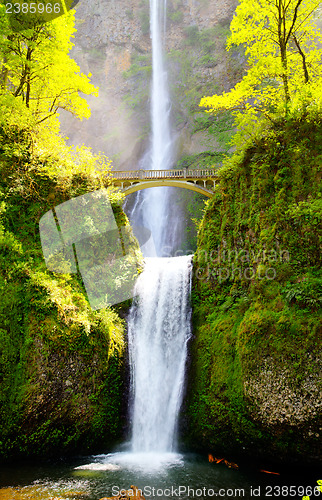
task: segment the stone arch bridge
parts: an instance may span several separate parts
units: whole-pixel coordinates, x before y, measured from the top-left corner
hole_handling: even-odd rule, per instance
[[[213,169],[172,169],[170,170],[154,170],[112,171],[113,178],[111,183],[116,187],[121,188],[124,194],[128,195],[140,190],[152,187],[163,186],[170,186],[183,188],[198,192],[208,197],[213,197],[215,186],[215,181],[217,177]]]

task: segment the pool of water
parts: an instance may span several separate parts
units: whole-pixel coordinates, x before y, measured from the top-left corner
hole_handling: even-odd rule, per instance
[[[266,499],[281,499],[290,498],[301,499],[303,495],[310,495],[311,499],[322,498],[315,481],[320,478],[313,474],[285,473],[274,470],[262,472],[254,467],[229,468],[229,464],[209,462],[207,457],[190,454],[148,454],[114,453],[80,458],[68,463],[35,465],[29,464],[1,467],[0,480],[0,500],[96,500],[117,495],[128,489],[133,485],[140,489],[146,499],[177,499],[184,500],[196,498],[203,499],[223,498]]]

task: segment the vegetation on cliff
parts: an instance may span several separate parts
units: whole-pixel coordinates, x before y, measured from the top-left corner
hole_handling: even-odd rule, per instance
[[[259,454],[263,451],[277,459],[285,457],[289,460],[304,457],[314,460],[321,457],[320,441],[321,429],[321,327],[322,281],[320,269],[320,234],[322,207],[320,187],[322,122],[318,115],[308,120],[294,120],[270,130],[259,140],[219,171],[220,185],[213,199],[208,202],[198,236],[198,247],[194,260],[194,282],[192,298],[195,338],[192,345],[192,360],[189,378],[188,412],[191,417],[191,442],[198,442],[213,449],[244,449]]]
[[[49,210],[71,198],[108,186],[108,179],[92,167],[98,164],[88,151],[75,157],[77,164],[52,154],[40,157],[32,151],[33,145],[28,131],[11,126],[1,128],[1,147],[0,152],[1,182],[0,291],[1,295],[0,308],[1,325],[0,334],[0,457],[54,454],[88,450],[110,444],[122,434],[124,379],[123,367],[124,343],[124,324],[117,311],[110,308],[92,312],[80,275],[54,273],[47,270],[42,253],[39,232],[39,218]],[[127,219],[122,211],[120,195],[110,191],[110,198],[118,226],[128,225]]]
[[[248,0],[242,0],[233,24],[231,42],[247,43],[250,56],[250,69],[244,80],[229,94],[205,99],[200,103],[215,110],[241,106],[237,113],[237,150],[218,171],[219,185],[214,196],[207,204],[198,234],[198,248],[194,258],[194,282],[192,298],[195,335],[192,346],[187,412],[190,418],[189,441],[214,450],[231,450],[269,456],[277,460],[317,462],[322,459],[320,444],[322,425],[321,375],[322,341],[321,309],[322,305],[321,238],[322,201],[321,196],[322,125],[319,88],[321,77],[316,61],[319,52],[312,40],[318,37],[306,24],[309,6],[312,16],[313,4],[296,3],[279,1],[275,5],[288,14],[282,26],[289,45],[289,64],[285,66],[282,54],[271,47],[285,39],[273,40],[274,30],[268,21],[277,22],[278,15],[248,8]],[[271,44],[261,46],[268,54],[258,53],[262,38],[272,37]],[[260,73],[258,65],[267,65],[275,74]],[[304,61],[313,61],[308,66],[309,80],[306,80]],[[258,87],[261,75],[265,81]],[[301,55],[299,39],[304,47]],[[255,76],[252,87],[248,81]],[[246,30],[245,17],[250,21]]]
[[[91,93],[95,90],[86,76],[80,74],[78,66],[69,58],[70,36],[73,31],[73,13],[69,14],[47,24],[16,33],[10,33],[1,5],[1,33],[0,56],[2,66],[0,100],[1,111],[0,126],[0,406],[0,458],[58,455],[62,453],[88,451],[110,445],[121,436],[125,413],[122,403],[124,392],[124,322],[117,307],[92,311],[80,274],[56,273],[48,270],[43,257],[39,231],[39,220],[47,212],[67,200],[103,188],[107,189],[117,225],[128,226],[128,221],[121,208],[123,197],[109,186],[110,162],[104,155],[93,156],[88,148],[82,147],[74,149],[67,146],[58,132],[57,110],[64,108],[80,117],[89,115],[89,108],[78,91]],[[137,248],[134,239],[130,236],[128,253],[136,256]]]

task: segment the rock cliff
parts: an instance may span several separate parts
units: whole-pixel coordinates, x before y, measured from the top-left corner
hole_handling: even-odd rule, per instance
[[[80,123],[68,116],[62,115],[63,128],[72,143],[85,143],[113,158],[115,166],[119,168],[135,168],[138,160],[146,147],[149,134],[149,92],[151,76],[151,43],[149,31],[149,2],[145,0],[106,0],[100,1],[81,0],[76,8],[77,30],[73,55],[84,73],[91,73],[93,82],[101,88],[99,98],[89,99],[93,116],[85,123]],[[169,74],[169,82],[173,105],[172,114],[173,132],[177,138],[178,156],[187,153],[194,153],[220,147],[214,138],[200,132],[195,141],[192,137],[194,131],[193,118],[198,111],[198,102],[204,94],[229,89],[241,75],[244,60],[243,54],[237,51],[227,55],[224,49],[229,24],[236,5],[236,0],[221,1],[207,0],[169,0],[167,7],[166,24],[167,28],[165,41]]]
[[[72,198],[102,188],[104,181],[95,173],[72,174],[70,162],[62,175],[44,172],[44,159],[34,154],[30,167],[31,148],[28,133],[0,129],[1,143],[8,147],[1,152],[0,208],[1,213],[0,236],[0,460],[21,457],[42,457],[107,449],[122,436],[126,411],[124,356],[125,346],[125,324],[115,309],[109,308],[92,311],[80,275],[53,273],[46,268],[39,235],[39,220],[47,211]],[[118,195],[109,193],[118,227],[128,225],[127,219],[120,206],[121,200]],[[60,173],[64,170],[64,159],[56,158]],[[129,254],[138,247],[133,238]],[[127,266],[127,258],[121,264]],[[93,220],[89,218],[93,229]]]
[[[241,453],[287,463],[316,464],[321,463],[322,401],[322,333],[321,316],[322,294],[320,239],[317,229],[321,222],[320,169],[317,159],[321,153],[321,118],[304,120],[298,119],[274,126],[260,139],[219,171],[220,184],[213,199],[208,204],[198,235],[198,247],[194,259],[194,274],[192,298],[195,337],[192,343],[186,411],[188,441],[194,446],[198,444],[217,453]]]

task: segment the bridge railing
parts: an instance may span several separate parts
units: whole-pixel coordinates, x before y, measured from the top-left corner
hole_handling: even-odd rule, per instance
[[[116,180],[134,180],[155,179],[159,179],[166,178],[164,179],[175,178],[186,179],[209,178],[215,178],[216,176],[214,170],[204,169],[173,169],[169,170],[150,170],[116,171],[112,171],[112,177]]]

